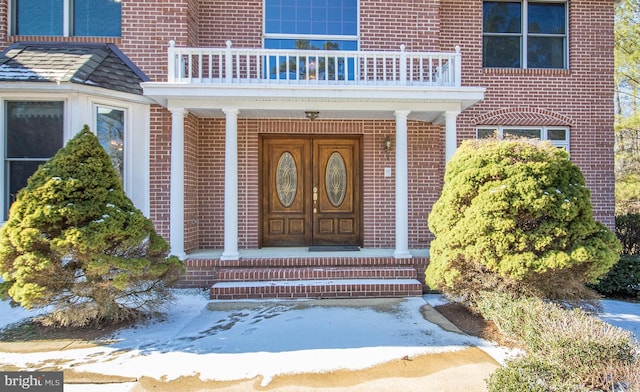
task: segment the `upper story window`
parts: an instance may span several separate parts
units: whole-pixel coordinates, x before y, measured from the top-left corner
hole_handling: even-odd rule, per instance
[[[549,141],[556,146],[563,148],[569,151],[569,129],[565,127],[529,126],[483,126],[476,129],[478,139],[497,137],[500,140],[514,138],[529,138]]]
[[[333,50],[358,50],[358,0],[265,0],[264,39],[264,47],[268,49]],[[269,78],[276,79],[296,80],[297,79],[350,80],[354,79],[354,58],[347,59],[337,56],[333,56],[309,54],[295,57],[273,56],[266,58],[265,71],[269,73]]]
[[[321,49],[344,50],[356,50],[358,37],[358,0],[265,0],[265,17],[264,26],[265,48],[278,49]]]
[[[568,47],[567,1],[539,1],[524,0],[520,1],[483,1],[483,67],[519,68],[543,68],[564,69],[568,67]]]
[[[13,35],[41,36],[93,36],[117,37],[121,36],[121,0],[12,0]]]

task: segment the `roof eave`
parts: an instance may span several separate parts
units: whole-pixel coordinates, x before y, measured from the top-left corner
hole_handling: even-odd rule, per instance
[[[29,81],[3,81],[0,85],[0,93],[4,94],[9,93],[16,93],[17,95],[32,94],[47,94],[56,93],[60,94],[79,93],[103,98],[116,99],[134,103],[145,104],[155,104],[153,100],[146,96],[113,90],[76,83],[68,82]]]

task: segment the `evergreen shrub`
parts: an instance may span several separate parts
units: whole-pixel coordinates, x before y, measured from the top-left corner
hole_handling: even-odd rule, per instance
[[[493,321],[501,332],[524,348],[526,354],[508,361],[506,366],[499,368],[488,380],[489,391],[640,391],[640,346],[631,333],[606,323],[581,309],[568,309],[554,303],[535,298],[514,298],[503,294],[483,293],[477,307],[485,318]]]
[[[142,214],[125,194],[120,180],[112,165],[109,157],[86,125],[66,146],[34,173],[11,207],[9,218],[0,230],[0,272],[4,282],[0,289],[3,294],[27,309],[52,306],[52,312],[42,320],[47,324],[66,326],[95,325],[133,319],[156,308],[170,296],[169,288],[182,271],[182,262],[174,256],[168,256],[169,244],[157,234],[151,221]]]
[[[632,298],[636,298],[640,299],[640,255],[623,255],[618,262],[597,284],[593,286],[596,291],[606,296]]]
[[[580,169],[570,160],[567,152],[548,143],[520,140],[471,140],[463,142],[447,165],[441,196],[434,205],[428,220],[429,228],[435,237],[430,246],[430,263],[426,271],[426,282],[432,288],[472,304],[478,293],[485,291],[497,291],[519,296],[536,296],[554,299],[579,300],[594,295],[584,283],[594,282],[614,265],[619,257],[620,244],[611,230],[593,218],[589,191]]]
[[[629,214],[616,216],[615,220],[616,230],[616,234],[622,245],[622,253],[628,255],[640,255],[640,214],[634,214]]]
[[[616,216],[615,220],[616,226],[615,232],[622,245],[622,255],[618,263],[604,276],[600,280],[593,288],[601,294],[608,296],[640,298],[640,214],[634,213]]]

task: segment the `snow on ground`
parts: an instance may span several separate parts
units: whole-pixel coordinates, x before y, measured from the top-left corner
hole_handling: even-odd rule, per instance
[[[618,327],[629,331],[635,334],[636,339],[640,339],[640,303],[634,303],[622,301],[606,300],[601,301],[604,311],[600,314],[600,318],[604,321]]]
[[[419,309],[427,303],[434,306],[444,302],[443,297],[430,295],[423,298],[302,301],[245,301],[241,302],[209,301],[206,292],[194,290],[178,290],[175,302],[166,306],[164,318],[118,332],[108,344],[88,348],[32,353],[16,353],[0,352],[0,365],[11,364],[27,370],[35,366],[54,362],[78,372],[88,372],[137,378],[144,375],[158,379],[172,380],[182,376],[199,375],[201,380],[242,380],[262,376],[264,387],[277,375],[313,372],[326,372],[339,369],[363,369],[388,361],[422,354],[461,350],[473,346],[479,346],[501,363],[509,352],[479,339],[445,331],[423,318]],[[606,321],[640,335],[640,305],[617,301],[603,301],[604,311],[602,318]],[[0,302],[0,329],[34,314],[21,308],[10,308],[6,302]]]
[[[168,307],[164,318],[118,332],[111,343],[103,346],[70,350],[33,353],[12,353],[0,352],[0,364],[11,364],[26,369],[38,364],[64,361],[63,366],[78,371],[138,378],[143,375],[159,379],[171,380],[184,376],[199,374],[200,379],[220,381],[250,379],[261,375],[265,386],[275,375],[314,372],[327,372],[338,369],[360,369],[407,356],[461,350],[476,345],[491,344],[478,339],[444,331],[439,327],[424,320],[420,312],[425,303],[424,298],[303,301],[245,301],[241,302],[209,301],[205,292],[192,291],[178,291],[177,300]],[[29,315],[22,310],[3,307],[1,320],[5,325]]]

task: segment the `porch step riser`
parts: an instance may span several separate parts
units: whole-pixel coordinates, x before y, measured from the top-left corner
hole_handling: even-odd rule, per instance
[[[254,285],[250,282],[245,282],[235,287],[231,282],[215,284],[210,291],[210,298],[214,300],[260,299],[279,298],[360,298],[383,297],[395,297],[418,296],[422,295],[422,284],[416,280],[412,282],[394,283],[392,279],[388,282],[362,283],[352,281],[341,283],[339,279],[331,282],[323,283],[306,283],[302,282],[298,285],[292,282],[287,285],[278,285],[282,282],[258,282]]]
[[[190,258],[184,261],[190,266],[200,268],[209,268],[213,267],[220,268],[290,268],[295,267],[304,268],[327,267],[383,267],[387,266],[402,267],[414,267],[419,264],[428,265],[428,258],[418,257],[402,259],[396,259],[392,257],[297,257],[284,258],[242,258],[238,260],[225,260],[205,258]]]
[[[417,270],[414,268],[381,267],[371,268],[337,268],[318,267],[314,268],[252,268],[222,269],[217,272],[216,281],[236,281],[240,282],[251,281],[270,281],[293,280],[328,279],[417,279]]]

